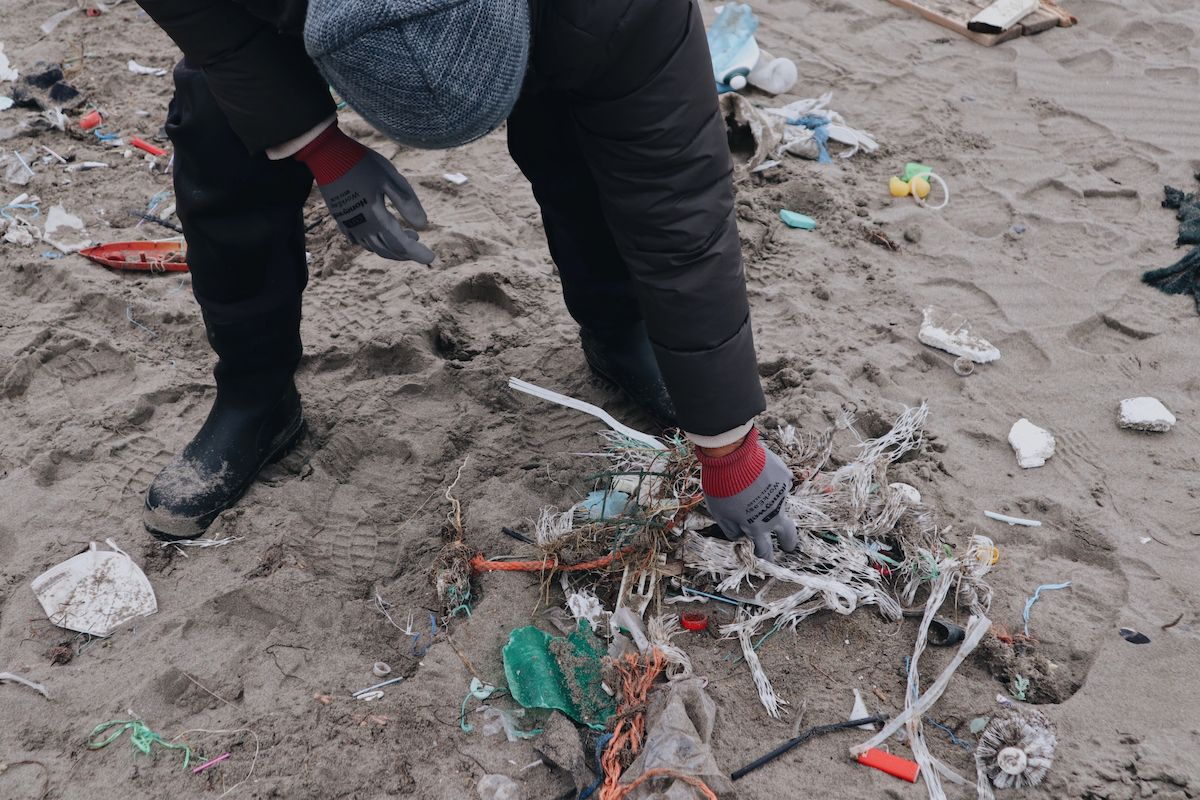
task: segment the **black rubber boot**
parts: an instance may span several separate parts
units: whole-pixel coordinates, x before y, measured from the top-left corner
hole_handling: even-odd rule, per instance
[[[674,406],[668,393],[643,322],[639,321],[628,328],[615,334],[600,334],[581,328],[581,344],[588,364],[596,374],[617,386],[644,411],[659,428],[664,429],[678,427]]]
[[[214,371],[218,391],[213,407],[199,432],[154,480],[147,493],[143,516],[147,530],[162,541],[198,538],[220,513],[234,504],[243,496],[262,467],[283,457],[301,437],[303,422],[300,400],[293,378],[301,353],[299,333],[300,300],[286,308],[250,317],[228,317],[205,310],[204,317],[208,338],[219,359]]]

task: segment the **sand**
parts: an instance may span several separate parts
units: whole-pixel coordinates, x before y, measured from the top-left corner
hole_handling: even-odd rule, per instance
[[[41,258],[47,247],[0,247],[0,668],[46,684],[51,701],[19,685],[0,684],[0,762],[41,761],[52,798],[217,797],[253,772],[230,796],[306,798],[470,798],[485,772],[514,776],[527,799],[572,796],[572,778],[537,761],[539,740],[516,742],[459,730],[458,712],[473,673],[502,682],[501,645],[539,612],[537,576],[493,573],[475,581],[473,615],[444,623],[427,576],[448,506],[442,495],[457,473],[469,547],[492,555],[526,552],[499,527],[526,526],[543,506],[568,507],[589,487],[598,422],[509,391],[511,375],[602,405],[631,426],[648,422],[587,370],[562,301],[530,188],[506,154],[503,131],[448,153],[397,149],[346,113],[343,125],[389,156],[417,187],[432,222],[423,240],[440,256],[432,267],[388,262],[345,245],[328,220],[312,230],[300,384],[310,430],[211,531],[238,542],[182,555],[152,543],[139,522],[142,491],[199,426],[213,397],[212,362],[186,276],[113,274],[79,257]],[[834,92],[833,108],[879,139],[880,151],[825,166],[796,158],[736,186],[759,358],[770,407],[759,423],[821,430],[845,408],[857,410],[860,435],[879,433],[908,405],[929,401],[928,442],[888,477],[912,483],[959,542],[978,530],[997,541],[992,618],[1018,633],[1025,601],[1039,585],[1071,581],[1071,589],[1043,593],[1031,615],[1037,652],[1060,666],[1029,695],[1059,727],[1058,763],[1029,798],[1182,798],[1200,795],[1199,626],[1197,493],[1200,386],[1193,369],[1200,322],[1191,298],[1165,296],[1138,283],[1141,271],[1174,262],[1176,219],[1160,206],[1164,182],[1190,190],[1200,157],[1196,40],[1200,10],[1191,0],[1065,3],[1081,24],[985,49],[880,0],[759,1],[762,47],[797,60],[801,82],[783,101]],[[130,74],[125,62],[170,68],[178,51],[131,3],[93,19],[77,13],[47,37],[37,29],[61,4],[4,0],[0,36],[14,67],[84,55],[70,80],[109,113],[110,129],[152,137],[164,119],[171,78]],[[893,627],[865,608],[846,618],[823,614],[763,644],[761,662],[792,709],[807,699],[806,726],[845,719],[858,686],[872,711],[898,712],[916,623]],[[159,612],[89,646],[48,622],[28,586],[40,572],[110,536],[142,564],[157,593]],[[169,179],[82,136],[51,131],[0,146],[39,146],[114,167],[70,176],[40,163],[29,187],[2,186],[6,199],[26,190],[81,217],[96,242],[170,235],[123,215],[169,186]],[[737,783],[738,797],[924,798],[925,791],[850,761],[860,731],[816,739]],[[773,721],[759,705],[746,667],[723,662],[731,643],[693,634],[684,640],[719,707],[713,753],[727,773],[789,738],[795,716]],[[931,716],[967,741],[969,720],[993,713],[1014,653],[992,637],[959,671]],[[952,371],[953,357],[916,341],[924,306],[958,311],[1003,354],[964,379]],[[168,740],[185,730],[187,740],[206,757],[233,755],[197,776],[183,771],[177,751],[141,755],[124,740],[90,753],[84,741],[98,723],[137,717]],[[933,166],[952,188],[948,208],[933,212],[889,195],[886,181],[912,159]],[[1021,416],[1053,433],[1058,450],[1043,468],[1019,470],[1005,435]],[[1165,435],[1118,429],[1118,402],[1144,394],[1160,398],[1179,420]],[[422,656],[373,606],[378,591],[400,622],[439,611],[438,638]],[[0,798],[40,798],[43,768],[28,764],[0,773]],[[373,703],[350,700],[380,660],[406,679]],[[927,725],[932,752],[971,777],[972,755]],[[815,231],[788,229],[778,220],[781,206],[815,218]],[[983,517],[984,509],[1043,522],[1042,528],[1010,527]],[[934,649],[921,660],[926,684],[950,659]],[[1124,626],[1147,634],[1149,645],[1131,645],[1117,633]],[[897,252],[863,240],[869,230],[887,235]],[[27,116],[15,108],[0,114],[0,129]],[[470,179],[457,187],[441,176],[458,171]],[[324,216],[314,192],[310,220]]]

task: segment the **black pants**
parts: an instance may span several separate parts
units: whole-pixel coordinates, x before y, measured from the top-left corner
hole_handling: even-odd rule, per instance
[[[314,181],[308,167],[291,159],[272,161],[262,154],[251,156],[231,128],[200,71],[191,67],[185,58],[174,70],[176,92],[170,106],[165,130],[175,147],[174,178],[178,212],[188,244],[187,258],[195,296],[205,310],[227,317],[256,316],[296,303],[307,282],[307,273],[302,211]]]
[[[307,283],[302,212],[313,182],[307,167],[289,158],[273,161],[262,155],[251,156],[230,127],[199,70],[191,68],[185,59],[175,70],[176,93],[167,120],[167,132],[175,147],[175,183],[178,213],[185,229],[194,293],[202,306],[226,316],[255,316],[294,303]],[[598,191],[575,137],[565,105],[548,92],[523,96],[509,118],[509,150],[532,185],[542,211],[551,254],[559,270],[567,307],[581,325],[602,334],[619,329],[642,319],[633,285],[601,212]]]

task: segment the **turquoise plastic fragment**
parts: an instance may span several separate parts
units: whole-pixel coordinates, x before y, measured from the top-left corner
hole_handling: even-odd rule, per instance
[[[602,491],[592,491],[580,505],[582,509],[586,510],[592,519],[612,519],[627,514],[630,510],[630,497],[626,492],[612,491],[608,492]]]
[[[809,217],[786,209],[782,209],[779,214],[784,223],[793,228],[811,230],[815,228],[815,221]]]
[[[730,1],[709,30],[707,36],[715,76],[720,80],[725,75],[740,53],[753,38],[760,21],[748,5]]]
[[[511,695],[524,708],[559,709],[578,722],[601,728],[615,709],[612,700],[601,689],[601,665],[606,649],[586,621],[581,621],[578,628],[564,640],[550,635],[530,625],[510,632],[510,641],[503,649],[504,670]],[[553,643],[565,641],[566,647],[556,648],[562,656],[556,656],[550,647]]]
[[[931,173],[932,169],[924,165],[914,162],[907,162],[905,168],[904,176],[903,180],[906,182],[910,181],[915,175],[926,173]]]

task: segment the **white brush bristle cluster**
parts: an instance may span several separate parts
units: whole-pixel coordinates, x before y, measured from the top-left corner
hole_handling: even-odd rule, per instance
[[[991,786],[998,788],[1020,788],[1038,785],[1042,781],[1053,763],[1057,738],[1054,723],[1040,711],[1033,708],[1003,710],[987,725],[980,737],[975,753],[980,798],[992,798]]]

